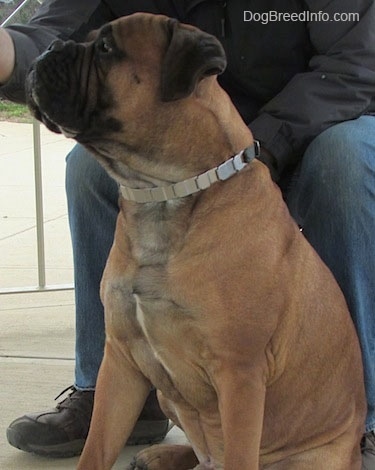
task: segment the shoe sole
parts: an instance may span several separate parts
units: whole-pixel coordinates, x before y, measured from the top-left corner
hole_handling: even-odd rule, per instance
[[[67,458],[76,456],[81,454],[85,443],[85,439],[80,439],[56,445],[41,446],[27,443],[19,433],[12,428],[8,428],[6,432],[8,443],[14,447],[26,452],[35,454],[40,456],[56,458]],[[162,441],[165,437],[170,428],[168,420],[162,420],[160,421],[138,421],[133,431],[126,444],[127,445],[140,445],[155,444]]]

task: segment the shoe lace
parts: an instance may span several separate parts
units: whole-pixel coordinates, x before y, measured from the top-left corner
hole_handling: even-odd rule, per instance
[[[76,388],[72,385],[69,386],[62,391],[56,396],[54,400],[56,401],[57,400],[68,391],[71,391],[70,395],[74,393],[75,390],[76,392]]]
[[[86,415],[90,417],[92,412],[93,401],[94,391],[81,391],[77,389],[72,385],[63,390],[55,399],[56,401],[62,396],[68,392],[68,395],[60,402],[56,406],[57,409],[68,408],[77,411],[81,414]]]

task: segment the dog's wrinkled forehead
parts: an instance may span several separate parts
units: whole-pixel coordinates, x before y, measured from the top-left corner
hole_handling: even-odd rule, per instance
[[[186,97],[192,92],[195,86],[201,79],[211,75],[221,74],[226,68],[226,57],[223,47],[215,37],[187,24],[183,24],[176,20],[162,15],[152,15],[138,13],[127,17],[119,18],[101,29],[96,40],[96,47],[113,54],[122,53],[124,58],[128,56],[135,60],[151,62],[155,59],[161,62],[161,89],[163,101],[172,101]]]

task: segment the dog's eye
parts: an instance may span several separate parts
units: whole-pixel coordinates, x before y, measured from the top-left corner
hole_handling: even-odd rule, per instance
[[[100,38],[100,39],[97,44],[97,49],[100,53],[107,54],[112,52],[113,50],[112,46],[109,41],[108,38],[104,37]]]

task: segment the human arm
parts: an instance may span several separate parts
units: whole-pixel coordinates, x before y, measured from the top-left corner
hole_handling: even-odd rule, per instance
[[[289,164],[295,161],[296,156],[300,156],[314,137],[335,123],[356,118],[368,112],[374,113],[375,79],[375,0],[359,0],[355,2],[348,0],[305,0],[311,12],[319,12],[328,13],[332,19],[336,12],[359,13],[359,21],[345,22],[310,22],[307,27],[314,52],[306,72],[295,75],[285,87],[261,109],[257,118],[249,124],[254,135],[275,158],[277,162],[277,169],[279,173]]]
[[[45,0],[32,19],[26,25],[16,24],[0,30],[0,83],[4,83],[0,88],[0,95],[12,101],[25,102],[24,82],[27,72],[33,60],[45,50],[53,40],[59,38],[65,40],[71,39],[82,40],[90,30],[97,28],[107,21],[113,19],[113,14],[103,1],[95,0]]]
[[[12,73],[14,68],[15,58],[15,52],[12,40],[9,34],[4,29],[0,28],[0,51],[2,51],[0,55],[0,84],[5,83],[10,77]]]

